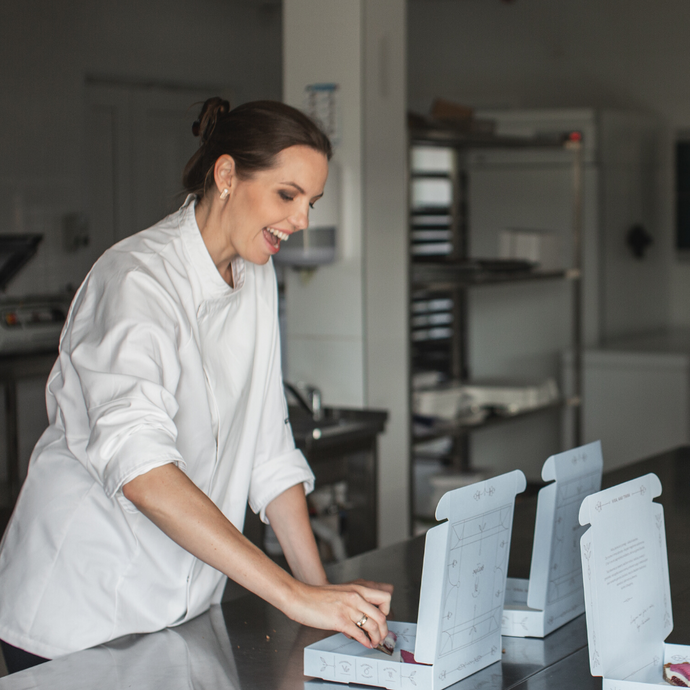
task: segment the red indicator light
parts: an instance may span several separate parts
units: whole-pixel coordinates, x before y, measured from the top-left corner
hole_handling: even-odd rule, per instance
[[[582,133],[578,131],[574,131],[569,134],[568,140],[578,142],[582,141]]]

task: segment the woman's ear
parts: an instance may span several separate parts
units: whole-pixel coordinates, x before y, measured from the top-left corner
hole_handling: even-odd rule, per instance
[[[217,159],[214,168],[214,180],[219,194],[224,193],[224,189],[232,191],[236,180],[236,170],[234,160],[230,155],[224,154]]]

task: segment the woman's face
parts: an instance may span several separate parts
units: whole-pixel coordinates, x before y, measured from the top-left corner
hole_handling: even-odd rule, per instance
[[[308,227],[309,208],[322,196],[328,172],[328,163],[325,155],[307,146],[291,146],[280,153],[275,167],[256,173],[250,180],[241,180],[234,176],[223,212],[230,252],[256,264],[265,264],[271,256],[278,252],[282,241],[287,241],[290,235]]]

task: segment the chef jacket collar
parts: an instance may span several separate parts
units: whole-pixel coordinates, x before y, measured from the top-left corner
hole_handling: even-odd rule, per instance
[[[220,274],[210,255],[201,235],[194,212],[196,199],[196,195],[189,194],[180,210],[179,229],[186,248],[189,253],[193,266],[200,279],[205,299],[216,299],[229,296],[240,291],[244,285],[246,273],[244,260],[238,256],[234,257],[231,261],[234,283],[234,288],[227,284]]]

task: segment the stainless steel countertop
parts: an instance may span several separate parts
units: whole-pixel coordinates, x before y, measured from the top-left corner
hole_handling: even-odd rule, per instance
[[[303,647],[330,634],[298,625],[250,593],[214,609],[186,624],[154,634],[131,636],[0,679],[0,690],[48,689],[53,690],[119,690],[130,687],[145,690],[209,689],[218,690],[338,690],[347,686],[304,678],[302,671]],[[543,639],[503,637],[503,660],[451,686],[457,690],[539,690],[557,687],[561,690],[601,688],[601,679],[590,676],[584,615],[579,617]],[[605,475],[605,487],[655,470],[665,490],[659,500],[664,503],[675,628],[668,642],[690,642],[690,624],[684,614],[690,610],[690,580],[687,576],[690,555],[683,554],[690,532],[690,501],[686,500],[690,481],[690,448],[683,448]],[[417,538],[358,556],[328,569],[332,581],[345,581],[359,577],[391,582],[395,585],[391,619],[416,622],[424,539]],[[517,501],[509,572],[512,576],[527,577],[536,504],[534,496]]]

